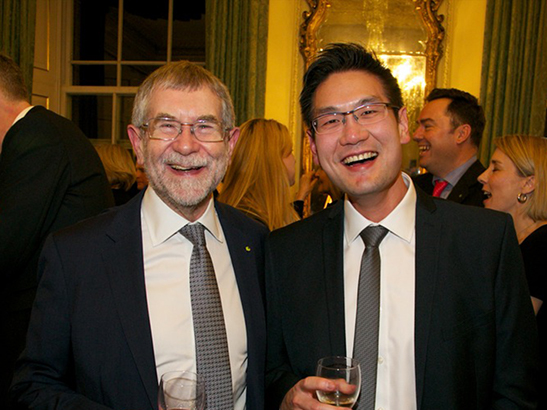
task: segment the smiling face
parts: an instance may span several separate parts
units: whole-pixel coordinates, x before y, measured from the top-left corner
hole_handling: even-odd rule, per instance
[[[390,109],[386,118],[376,123],[364,126],[359,125],[351,115],[346,116],[346,122],[339,133],[323,135],[317,135],[313,139],[309,131],[310,145],[314,158],[321,166],[333,183],[345,193],[359,211],[370,219],[370,210],[378,206],[375,218],[381,218],[381,214],[388,214],[403,197],[406,190],[401,174],[402,149],[401,144],[409,142],[408,125],[406,111],[403,107],[399,112],[399,121],[396,120],[394,112]],[[318,87],[313,98],[314,117],[329,112],[347,112],[368,102],[390,102],[379,79],[375,76],[362,71],[347,71],[332,74]]]
[[[439,177],[443,178],[456,167],[458,155],[457,132],[458,128],[454,129],[450,116],[447,113],[447,108],[451,101],[449,98],[442,98],[428,102],[424,107],[420,113],[417,121],[418,125],[413,136],[413,140],[418,144],[419,152],[419,164],[433,174]]]
[[[191,134],[190,127],[184,126],[181,134],[174,141],[150,140],[148,134],[130,124],[128,132],[139,162],[143,163],[151,186],[161,199],[174,210],[191,221],[197,219],[205,210],[212,193],[225,174],[233,148],[237,139],[239,129],[234,129],[222,142],[200,142]],[[151,96],[148,109],[148,118],[169,117],[185,123],[192,123],[201,118],[213,118],[220,122],[222,117],[221,101],[209,88],[204,87],[194,90],[156,89]]]
[[[517,198],[520,193],[528,193],[527,188],[527,183],[529,183],[530,177],[524,177],[519,174],[516,167],[507,155],[500,150],[496,149],[491,159],[488,169],[477,178],[483,185],[483,191],[485,194],[484,206],[487,208],[509,213],[515,217],[523,205],[518,202]]]

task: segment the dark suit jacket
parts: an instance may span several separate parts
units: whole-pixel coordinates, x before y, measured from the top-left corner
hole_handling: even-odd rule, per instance
[[[103,166],[94,148],[81,131],[69,120],[38,106],[31,109],[26,116],[13,125],[5,135],[0,156],[0,270],[2,282],[1,299],[1,333],[4,338],[4,346],[2,350],[0,407],[4,408],[4,402],[16,358],[22,351],[32,304],[37,284],[36,277],[38,258],[44,242],[49,233],[95,215],[114,204]]]
[[[142,198],[142,193],[125,205],[54,235],[47,242],[40,262],[41,279],[30,324],[27,346],[18,365],[11,392],[25,408],[50,410],[55,402],[55,409],[94,410],[110,408],[124,410],[157,409],[158,384],[147,305],[144,275],[140,210]],[[241,297],[247,332],[248,356],[247,381],[247,410],[259,410],[263,409],[265,349],[265,319],[263,299],[263,242],[268,230],[225,204],[216,203],[216,207],[227,242]]]
[[[477,179],[479,175],[483,173],[486,170],[478,159],[462,176],[452,190],[447,198],[447,200],[462,204],[483,207],[483,202],[484,196],[482,190],[482,184]],[[432,195],[434,186],[433,182],[433,174],[429,173],[426,173],[413,177],[413,180],[416,185],[428,194]]]
[[[416,397],[418,410],[481,409],[532,409],[535,398],[533,386],[537,359],[537,336],[532,309],[512,221],[508,215],[473,207],[462,206],[419,193],[416,215],[415,361]],[[267,242],[266,277],[268,324],[268,343],[266,403],[268,409],[277,409],[286,392],[300,379],[314,374],[317,361],[321,356],[346,355],[344,305],[343,254],[344,205],[341,201],[330,208],[309,218],[272,233]]]

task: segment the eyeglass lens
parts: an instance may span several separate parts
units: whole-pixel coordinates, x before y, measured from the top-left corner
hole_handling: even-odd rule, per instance
[[[330,113],[319,116],[313,123],[315,129],[317,133],[330,133],[340,131],[346,121],[346,116],[351,115],[359,125],[365,125],[372,124],[380,121],[386,117],[388,110],[387,104],[383,103],[379,103],[375,104],[369,104],[358,107],[351,111]]]
[[[182,132],[184,126],[189,126],[192,133],[198,140],[206,142],[219,141],[223,140],[223,130],[221,124],[213,121],[205,120],[201,120],[194,123],[182,123],[176,120],[160,118],[156,118],[149,121],[148,126],[151,138],[165,140],[175,140]]]

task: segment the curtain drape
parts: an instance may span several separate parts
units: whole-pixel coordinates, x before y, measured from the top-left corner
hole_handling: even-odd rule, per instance
[[[487,165],[495,147],[492,141],[495,137],[515,133],[542,135],[544,129],[547,98],[547,2],[543,0],[488,0],[487,4],[481,84],[481,102],[484,108],[486,117],[486,126],[480,150],[480,160]]]
[[[264,116],[268,22],[268,0],[206,0],[206,67],[226,84],[234,101],[236,116],[236,121],[238,125],[249,119]]]
[[[30,96],[32,88],[32,83],[34,56],[35,33],[36,13],[36,0],[0,0],[0,51],[9,56],[21,67]]]

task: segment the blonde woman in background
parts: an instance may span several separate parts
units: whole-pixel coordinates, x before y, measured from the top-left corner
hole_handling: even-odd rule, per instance
[[[304,200],[315,184],[313,173],[303,175],[300,181],[299,189],[294,205],[291,196],[290,188],[295,182],[295,161],[291,136],[286,126],[274,120],[260,119],[252,119],[242,124],[239,138],[233,153],[231,163],[224,179],[218,200],[234,207],[266,225],[271,231],[298,220],[301,216],[295,209],[301,209]]]
[[[525,266],[526,274],[538,326],[540,345],[540,380],[538,386],[547,387],[547,309],[542,306],[547,296],[547,138],[521,135],[509,135],[495,139],[496,147],[488,169],[477,178],[482,183],[485,195],[484,206],[488,208],[506,212],[512,215]],[[540,390],[539,410],[547,410],[547,396],[544,388]]]
[[[110,184],[116,205],[120,205],[126,202],[134,196],[138,191],[136,184],[136,170],[133,158],[128,150],[119,145],[109,144],[100,144],[95,146],[106,172],[107,177]]]

